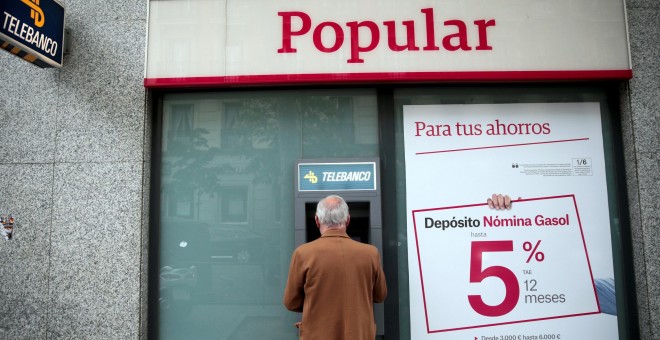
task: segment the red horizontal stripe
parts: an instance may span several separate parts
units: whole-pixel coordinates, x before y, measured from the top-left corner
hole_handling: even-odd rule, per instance
[[[416,155],[421,155],[430,154],[451,152],[468,151],[486,149],[499,148],[510,147],[523,146],[543,144],[558,143],[567,142],[582,141],[589,140],[589,138],[575,138],[577,139],[558,140],[524,143],[514,144],[498,145],[477,147],[456,149],[441,150],[420,152],[416,152]]]
[[[518,81],[566,81],[589,80],[623,80],[632,78],[632,69],[624,70],[581,70],[569,71],[484,71],[462,72],[400,72],[364,73],[335,73],[301,74],[248,75],[232,76],[186,77],[156,78],[144,78],[144,86],[148,88],[212,87],[223,87],[261,85],[346,84],[381,82],[389,83],[412,82],[437,82]]]

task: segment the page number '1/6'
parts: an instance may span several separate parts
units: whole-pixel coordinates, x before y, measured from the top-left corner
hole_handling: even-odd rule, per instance
[[[512,311],[516,306],[518,302],[520,294],[520,290],[517,277],[510,269],[502,266],[492,266],[482,269],[482,254],[488,252],[504,252],[513,251],[513,240],[502,240],[500,241],[472,241],[471,246],[470,275],[469,280],[472,283],[479,283],[489,277],[494,277],[499,279],[504,283],[505,289],[505,296],[502,302],[496,305],[489,305],[485,303],[480,295],[468,295],[468,301],[473,310],[479,314],[490,317],[495,317],[505,315]]]

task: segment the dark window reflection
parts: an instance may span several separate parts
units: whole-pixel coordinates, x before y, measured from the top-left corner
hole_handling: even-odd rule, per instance
[[[226,187],[221,190],[221,218],[223,222],[247,222],[248,218],[247,205],[248,196],[247,187]]]
[[[159,273],[159,335],[161,339],[212,339],[216,340],[261,339],[295,339],[297,333],[293,325],[298,317],[281,306],[283,288],[293,247],[293,168],[296,160],[302,158],[341,157],[374,157],[378,156],[376,100],[372,91],[343,91],[301,92],[172,94],[164,97],[161,181],[160,269]]]

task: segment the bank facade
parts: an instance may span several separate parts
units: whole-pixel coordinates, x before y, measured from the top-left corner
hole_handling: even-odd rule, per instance
[[[0,239],[0,339],[295,339],[299,315],[285,310],[281,303],[290,257],[295,246],[316,238],[313,215],[316,200],[335,192],[346,198],[351,210],[350,237],[379,247],[388,284],[388,299],[374,308],[379,339],[586,339],[654,339],[660,336],[658,272],[658,121],[660,74],[660,5],[652,1],[481,1],[381,2],[153,1],[64,2],[67,40],[61,68],[39,68],[10,53],[0,52],[0,69],[5,78],[0,88],[0,214],[15,217],[11,240]],[[489,211],[485,201],[494,193],[508,194],[515,200],[510,211]]]

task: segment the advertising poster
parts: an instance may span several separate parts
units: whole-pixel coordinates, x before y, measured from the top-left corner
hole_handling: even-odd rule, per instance
[[[405,143],[411,335],[413,339],[527,340],[532,339],[618,339],[612,251],[599,103],[527,103],[521,104],[417,105],[404,106],[404,135]],[[510,210],[490,210],[486,202],[493,193],[507,194],[514,200]]]

